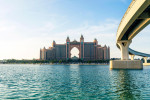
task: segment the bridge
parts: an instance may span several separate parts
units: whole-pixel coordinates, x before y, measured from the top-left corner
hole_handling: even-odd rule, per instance
[[[134,70],[137,65],[139,67],[137,68],[142,68],[140,61],[130,61],[129,58],[129,53],[131,54],[135,54],[137,55],[146,57],[150,55],[146,54],[138,52],[137,52],[131,49],[129,49],[129,45],[131,44],[133,38],[150,23],[150,0],[133,0],[129,6],[120,23],[118,28],[116,42],[117,47],[121,50],[121,61],[111,61],[110,64],[111,68],[118,65],[117,69],[118,68],[120,67],[118,66],[124,64],[124,68],[129,68],[133,66],[135,67],[133,68]],[[136,64],[136,66],[133,65]]]
[[[130,48],[127,50],[129,50],[129,54],[131,58],[131,60],[134,60],[134,57],[135,55],[143,57],[145,61],[145,65],[147,65],[147,58],[150,57],[150,54],[148,54],[136,51]]]

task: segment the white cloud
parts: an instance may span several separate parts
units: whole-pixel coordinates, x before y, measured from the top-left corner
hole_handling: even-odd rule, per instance
[[[47,48],[51,45],[53,40],[55,40],[57,44],[58,43],[65,43],[67,35],[68,36],[69,36],[72,42],[75,38],[78,42],[82,33],[86,41],[93,41],[96,37],[100,45],[104,46],[105,44],[111,48],[111,57],[120,57],[120,51],[116,46],[116,33],[119,23],[119,21],[111,19],[108,19],[96,25],[91,25],[88,23],[81,25],[78,26],[80,27],[65,30],[65,31],[58,32],[58,31],[61,26],[59,26],[51,22],[44,23],[41,27],[37,28],[31,28],[25,25],[14,22],[5,21],[1,22],[0,23],[0,36],[1,34],[0,41],[0,45],[2,49],[0,49],[0,59],[9,59],[13,58],[18,59],[26,59],[39,58],[39,50],[45,46]],[[142,44],[150,44],[150,43],[148,36],[150,31],[148,26],[146,29],[145,29],[134,38],[132,43],[130,47],[138,51],[149,53],[149,47],[144,47],[147,46]],[[145,49],[143,51],[143,48],[147,48]]]
[[[0,44],[3,49],[0,50],[0,59],[6,59],[10,58],[21,59],[26,59],[39,58],[39,52],[40,48],[44,47],[44,45],[47,49],[50,45],[51,46],[52,41],[55,40],[57,44],[58,43],[65,43],[67,35],[69,35],[72,41],[75,39],[79,40],[81,34],[83,34],[85,38],[85,41],[93,41],[95,37],[96,38],[98,39],[99,43],[100,44],[104,46],[105,44],[111,47],[111,57],[116,57],[116,54],[120,55],[116,52],[115,40],[116,36],[116,30],[118,25],[118,21],[115,20],[113,21],[106,20],[105,22],[102,22],[97,25],[84,24],[77,28],[71,29],[69,29],[63,32],[58,32],[60,33],[54,31],[59,29],[59,27],[50,22],[48,22],[42,25],[42,27],[38,28],[30,28],[22,24],[19,24],[14,22],[11,24],[9,24],[13,22],[9,22],[6,21],[0,24],[0,25],[4,27],[0,29],[1,35],[4,37],[1,37]]]
[[[64,43],[68,34],[69,38],[70,36],[71,41],[73,41],[75,39],[79,41],[81,34],[83,34],[84,35],[85,41],[91,41],[91,42],[95,39],[93,38],[97,38],[97,39],[102,46],[104,46],[106,44],[108,46],[110,46],[111,50],[111,57],[120,57],[120,52],[118,48],[117,50],[116,43],[116,33],[118,26],[119,21],[111,19],[113,20],[109,21],[111,20],[107,20],[98,24],[99,25],[88,25],[88,24],[81,26],[78,28],[73,29],[69,29],[61,33],[58,33],[54,35],[53,36],[55,41],[56,39],[56,43]]]
[[[120,0],[124,3],[127,3],[127,0]]]

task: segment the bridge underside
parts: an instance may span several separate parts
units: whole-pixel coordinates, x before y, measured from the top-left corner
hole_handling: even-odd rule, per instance
[[[127,10],[125,14],[122,19],[118,28],[117,35],[117,41],[126,40],[131,40],[143,29],[150,23],[150,0],[133,0]]]
[[[143,13],[139,15],[139,16],[132,24],[127,30],[124,34],[122,38],[120,39],[123,40],[130,40],[134,38],[137,34],[149,24],[150,24],[150,6],[149,6],[142,12]]]

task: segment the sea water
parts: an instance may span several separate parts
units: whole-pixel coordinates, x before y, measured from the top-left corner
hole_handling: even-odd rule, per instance
[[[150,66],[144,66],[144,70],[110,70],[108,65],[36,65],[28,64],[30,65],[16,64],[4,64],[0,65],[0,99],[52,99],[59,100],[63,99],[68,100],[89,100],[87,99],[94,100],[100,99],[103,100],[109,100],[113,99],[117,100],[122,99],[150,99]]]

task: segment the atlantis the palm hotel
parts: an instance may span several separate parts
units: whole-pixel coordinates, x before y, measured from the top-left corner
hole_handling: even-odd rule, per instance
[[[95,40],[92,42],[84,42],[84,38],[82,34],[79,41],[73,40],[75,41],[70,41],[69,37],[67,37],[66,42],[65,44],[56,44],[55,40],[54,42],[53,40],[52,47],[50,47],[46,49],[45,47],[42,49],[40,49],[40,59],[43,60],[66,60],[71,59],[71,51],[75,46],[79,51],[79,59],[81,59],[85,61],[94,60],[106,60],[110,59],[110,47],[105,45],[105,46],[98,45],[98,43],[97,39],[93,39]]]

